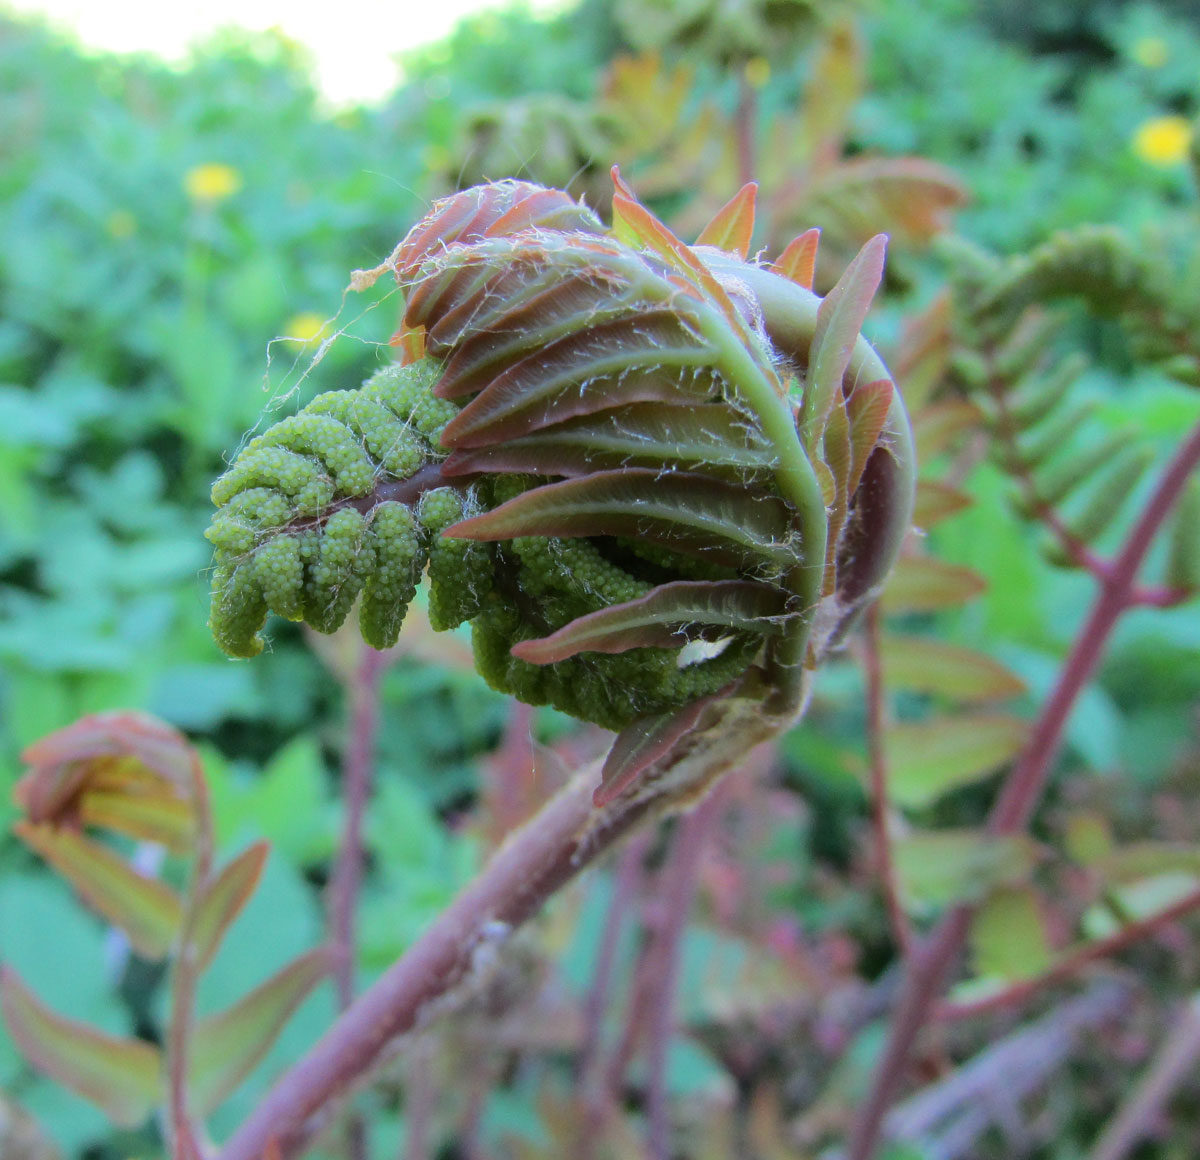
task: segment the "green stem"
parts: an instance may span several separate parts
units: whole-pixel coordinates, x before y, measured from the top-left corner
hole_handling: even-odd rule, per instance
[[[782,492],[798,509],[805,558],[818,564],[801,564],[789,578],[807,616],[799,617],[796,632],[788,636],[779,663],[799,667],[805,659],[814,615],[822,593],[829,521],[819,483],[801,444],[789,401],[779,396],[757,367],[747,368],[754,360],[742,349],[740,362],[731,367],[756,411],[762,429],[778,449],[780,462],[775,472]],[[813,292],[762,267],[752,266],[722,255],[705,254],[705,261],[716,274],[725,273],[747,285],[761,307],[768,336],[781,352],[806,368],[822,299]],[[875,545],[876,574],[885,577],[910,525],[915,486],[916,458],[909,420],[899,391],[895,389],[880,441],[889,450],[899,473],[894,490],[902,505],[888,522],[886,541]],[[893,381],[890,372],[868,341],[858,336],[844,378],[850,382]]]
[[[804,663],[816,611],[821,599],[827,544],[828,520],[819,481],[801,445],[792,412],[786,397],[781,396],[739,336],[732,333],[727,321],[713,314],[702,318],[703,334],[716,348],[718,368],[754,412],[761,430],[775,448],[779,460],[774,472],[782,495],[794,506],[800,535],[802,558],[788,573],[788,586],[799,600],[801,614],[792,619],[793,628],[782,637],[773,650],[780,681],[780,704],[771,709],[787,711],[798,705]]]

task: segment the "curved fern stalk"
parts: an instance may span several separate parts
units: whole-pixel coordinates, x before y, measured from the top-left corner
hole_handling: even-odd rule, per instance
[[[212,624],[219,643],[234,656],[256,653],[268,609],[332,632],[361,597],[359,620],[371,645],[392,644],[426,563],[434,628],[471,621],[478,669],[495,688],[624,732],[605,771],[604,801],[652,765],[665,766],[735,718],[765,737],[795,718],[802,705],[807,676],[881,584],[911,519],[913,487],[912,443],[900,395],[859,331],[882,272],[884,238],[872,240],[823,301],[808,290],[815,237],[806,237],[773,269],[747,261],[755,187],[744,189],[690,248],[645,209],[614,170],[613,228],[561,192],[511,180],[476,188],[439,202],[399,245],[387,264],[406,296],[400,341],[407,363],[381,371],[358,391],[328,393],[253,441],[213,489],[220,511],[208,536],[218,546]]]

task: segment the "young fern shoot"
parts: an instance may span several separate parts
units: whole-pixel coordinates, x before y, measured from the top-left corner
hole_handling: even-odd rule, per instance
[[[405,295],[401,365],[386,367],[356,391],[330,392],[252,441],[212,490],[219,510],[209,534],[217,550],[211,627],[220,645],[233,656],[255,655],[268,611],[333,632],[358,604],[362,635],[377,648],[393,644],[423,569],[429,572],[431,622],[440,630],[471,622],[477,668],[492,686],[533,705],[546,704],[621,733],[604,770],[603,802],[740,719],[751,741],[794,721],[811,671],[881,584],[910,523],[914,472],[909,421],[889,375],[859,331],[882,272],[884,238],[870,242],[824,301],[810,291],[814,236],[807,235],[770,267],[748,260],[755,187],[747,186],[689,248],[645,209],[615,171],[613,228],[562,192],[512,180],[478,187],[438,202],[373,276],[391,271]]]

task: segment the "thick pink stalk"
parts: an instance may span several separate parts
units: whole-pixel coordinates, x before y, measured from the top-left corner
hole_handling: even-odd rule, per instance
[[[1136,576],[1150,547],[1200,459],[1200,426],[1196,427],[1176,452],[1104,579],[1098,599],[1070,651],[1051,696],[1044,705],[1023,754],[1006,779],[988,822],[988,832],[998,835],[1014,834],[1027,824],[1041,796],[1074,702],[1093,674],[1115,624],[1134,601]],[[903,1080],[916,1038],[927,1022],[949,971],[966,938],[974,908],[963,904],[950,910],[913,957],[898,1004],[891,1031],[869,1093],[852,1128],[847,1160],[868,1160],[874,1154],[883,1117]]]
[[[192,749],[190,759],[196,839],[193,868],[184,904],[184,913],[171,980],[171,1010],[166,1046],[168,1093],[168,1115],[174,1151],[181,1160],[198,1160],[203,1154],[199,1142],[202,1132],[194,1121],[190,1109],[188,1079],[191,1039],[195,1017],[195,1002],[199,971],[193,929],[200,902],[212,879],[214,851],[214,833],[210,796],[198,755]]]
[[[700,864],[705,849],[726,807],[725,782],[706,798],[696,810],[682,819],[676,832],[672,856],[666,871],[660,903],[663,908],[663,921],[655,937],[656,980],[649,1028],[647,1109],[648,1121],[648,1152],[652,1160],[670,1160],[670,1110],[666,1079],[668,1050],[675,1031],[676,997],[683,937],[696,894]]]
[[[259,1160],[270,1146],[284,1158],[304,1139],[308,1119],[350,1088],[383,1054],[395,1037],[409,1030],[436,1001],[485,965],[511,930],[590,859],[592,844],[605,846],[642,814],[629,809],[608,832],[592,835],[585,832],[599,771],[593,767],[578,774],[534,819],[497,852],[486,872],[461,894],[422,938],[340,1017],[321,1041],[284,1076],[219,1154],[222,1160]]]
[[[308,1121],[352,1088],[382,1059],[398,1037],[452,1004],[454,994],[489,967],[507,937],[551,896],[647,816],[694,804],[756,744],[779,733],[797,714],[772,718],[758,701],[732,698],[722,703],[722,716],[694,749],[682,752],[602,808],[593,805],[593,793],[600,781],[600,762],[585,767],[497,850],[488,865],[408,951],[344,1012],[321,1040],[287,1072],[219,1154],[221,1160],[260,1160],[268,1145],[277,1149],[281,1160],[293,1154],[306,1137]]]

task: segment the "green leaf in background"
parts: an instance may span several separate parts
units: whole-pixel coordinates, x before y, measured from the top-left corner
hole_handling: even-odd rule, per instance
[[[969,937],[975,972],[981,976],[1012,980],[1036,976],[1050,965],[1052,953],[1048,940],[1041,897],[1030,885],[1002,887],[991,892],[973,918]]]
[[[1178,503],[1171,526],[1169,554],[1165,574],[1166,584],[1187,591],[1200,589],[1200,479],[1193,478]]]
[[[362,908],[362,946],[364,962],[375,970],[384,967],[400,954],[451,901],[459,889],[467,883],[478,868],[479,852],[473,840],[449,830],[432,810],[428,797],[415,784],[388,771],[378,782],[376,793],[367,817],[367,845],[377,859],[380,873],[373,887],[365,895]]]
[[[313,989],[329,973],[330,959],[327,949],[318,948],[293,961],[225,1011],[200,1021],[195,1028],[192,1048],[189,1090],[198,1108],[206,1115],[222,1104],[265,1056],[292,1014]]]
[[[65,885],[57,877],[8,872],[0,880],[0,960],[26,978],[36,980],[39,995],[51,1007],[69,1017],[86,1021],[114,1034],[128,1031],[128,1017],[113,996],[113,980],[106,966],[105,934],[101,922],[81,907]],[[7,1080],[0,1068],[0,1084]],[[5,1043],[0,1036],[0,1056]]]
[[[180,728],[199,731],[215,730],[225,718],[245,718],[258,715],[265,710],[250,666],[234,665],[222,660],[213,662],[173,663],[160,667],[150,693],[150,711]],[[209,638],[203,642],[206,656],[213,647]],[[187,654],[181,639],[179,654]]]
[[[1170,874],[1182,874],[1200,878],[1200,844],[1141,841],[1111,847],[1092,864],[1107,884],[1128,885]]]
[[[950,521],[936,527],[932,537],[940,558],[958,565],[967,564],[987,578],[986,590],[970,611],[970,623],[979,630],[976,639],[1017,640],[1044,647],[1047,640],[1065,637],[1080,618],[1079,578],[1054,572],[1040,558],[1026,526],[1012,510],[1010,479],[992,464],[982,463],[972,473],[970,492],[973,504]],[[1069,594],[1072,614],[1070,618],[1055,615],[1051,605],[1065,589]]]
[[[1083,866],[1093,866],[1101,862],[1113,849],[1113,837],[1111,824],[1104,814],[1095,810],[1085,810],[1072,813],[1066,820],[1063,836],[1064,850],[1071,859]]]
[[[265,837],[280,856],[299,866],[327,856],[335,845],[336,813],[325,781],[324,762],[314,736],[305,733],[278,750],[256,778],[218,761],[207,767],[218,839],[222,843],[232,843],[247,836]]]
[[[999,886],[1022,881],[1031,873],[1038,859],[1038,851],[1032,840],[1022,836],[993,837],[978,829],[957,829],[912,833],[898,840],[894,847],[895,864],[901,892],[906,908],[920,913],[954,903],[979,901]]]
[[[0,877],[0,961],[23,977],[36,982],[38,998],[59,1014],[121,1038],[132,1030],[128,1011],[116,996],[112,944],[99,920],[82,908],[61,880],[46,873],[37,876],[10,872]],[[84,1147],[104,1137],[109,1128],[103,1114],[88,1102],[49,1079],[41,1078],[20,1087],[22,1105],[37,1118],[65,1156],[81,1155]],[[10,1035],[0,1032],[0,1086],[14,1091],[25,1066]]]
[[[962,702],[985,701],[1013,697],[1024,691],[1025,685],[1003,665],[983,653],[926,637],[892,634],[885,634],[880,641],[880,652],[886,681],[889,687],[939,695]]]
[[[99,1107],[117,1124],[130,1125],[143,1121],[159,1102],[161,1062],[158,1051],[150,1044],[97,1031],[89,1025],[56,1014],[38,1000],[9,967],[0,968],[0,1004],[8,1030],[28,1058],[42,1071]]]
[[[890,726],[885,732],[885,748],[888,765],[888,795],[898,805],[914,809],[928,806],[949,790],[977,781],[995,772],[1019,753],[1028,736],[1028,722],[1008,715],[974,713],[952,716],[941,716],[917,723],[902,723]]]
[[[1129,922],[1148,919],[1200,888],[1200,876],[1183,870],[1174,870],[1148,877],[1110,891],[1106,900],[1089,908],[1082,919],[1084,933],[1091,939],[1103,939],[1116,933]]]
[[[676,1097],[688,1099],[719,1100],[733,1098],[733,1084],[731,1078],[712,1055],[689,1037],[677,1036],[672,1039],[667,1052],[666,1079],[669,1092]]]

